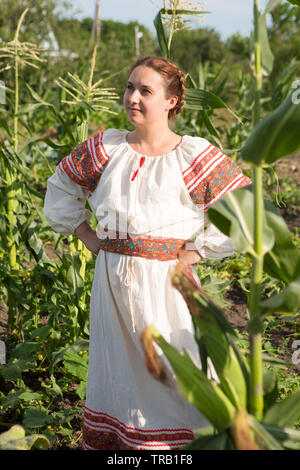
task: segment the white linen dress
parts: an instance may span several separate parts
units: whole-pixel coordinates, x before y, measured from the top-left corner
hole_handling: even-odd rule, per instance
[[[99,223],[97,233],[102,245],[96,260],[90,307],[90,342],[88,379],[83,428],[83,449],[138,449],[157,450],[180,449],[194,439],[193,430],[209,425],[206,419],[178,393],[171,367],[159,348],[156,348],[168,370],[169,378],[168,386],[155,380],[146,368],[140,335],[146,326],[153,324],[170,343],[181,351],[184,347],[196,364],[201,367],[190,313],[182,295],[171,285],[171,274],[177,262],[176,247],[197,234],[194,245],[203,258],[216,259],[231,255],[234,251],[231,241],[211,225],[204,230],[207,219],[204,211],[228,191],[251,183],[232,160],[206,140],[199,137],[183,136],[181,143],[170,153],[154,157],[140,155],[131,148],[126,139],[127,131],[108,129],[82,143],[60,162],[55,172],[48,180],[44,212],[52,228],[61,234],[70,235],[83,222],[90,219],[90,212],[84,208],[87,200]],[[121,245],[111,245],[109,240],[120,239],[130,233],[130,240],[121,241]],[[159,253],[156,257],[157,240],[161,240]],[[137,239],[134,250],[129,242]],[[174,252],[170,260],[168,254],[170,250]]]

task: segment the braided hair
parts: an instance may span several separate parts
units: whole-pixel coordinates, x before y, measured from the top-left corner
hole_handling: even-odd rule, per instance
[[[171,109],[169,110],[168,119],[173,120],[182,110],[184,105],[184,101],[186,84],[184,73],[171,61],[161,57],[149,56],[144,56],[146,57],[139,58],[131,68],[130,73],[136,68],[140,66],[145,66],[151,68],[157,72],[161,75],[165,84],[167,99],[175,95],[178,99],[176,105]]]

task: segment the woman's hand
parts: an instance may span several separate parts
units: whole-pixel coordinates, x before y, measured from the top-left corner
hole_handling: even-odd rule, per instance
[[[97,236],[96,231],[93,230],[87,222],[83,222],[79,227],[77,227],[74,233],[84,244],[88,250],[97,255],[99,253],[100,245],[100,241],[98,237]]]
[[[196,264],[202,259],[198,251],[194,250],[186,250],[184,245],[183,247],[178,250],[178,252],[177,257],[180,262],[181,263],[188,266]]]

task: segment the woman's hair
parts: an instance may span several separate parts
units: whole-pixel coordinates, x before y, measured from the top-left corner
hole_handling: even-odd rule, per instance
[[[150,56],[139,58],[131,68],[130,73],[136,68],[140,66],[145,66],[151,68],[157,72],[161,75],[165,84],[167,98],[170,98],[172,96],[177,96],[178,100],[175,106],[169,111],[168,118],[169,120],[173,120],[177,114],[178,114],[182,111],[184,103],[185,92],[186,84],[185,77],[182,71],[172,62],[164,58],[160,57]]]

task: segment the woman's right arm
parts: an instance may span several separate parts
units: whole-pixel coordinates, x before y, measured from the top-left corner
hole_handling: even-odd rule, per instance
[[[56,168],[55,172],[49,179],[47,183],[47,190],[44,203],[44,214],[53,230],[64,235],[69,235],[73,234],[79,238],[91,252],[98,254],[100,245],[100,242],[95,231],[91,227],[88,222],[92,214],[85,207],[89,191],[72,181],[60,168]]]
[[[87,199],[96,188],[102,173],[109,157],[104,150],[103,143],[104,131],[73,148],[70,154],[63,159],[56,168],[55,173],[48,179],[47,186],[47,190],[44,203],[44,214],[53,230],[64,235],[69,235],[73,234],[83,241],[89,250],[97,254],[100,247],[100,242],[95,231],[90,226],[88,222],[91,216],[91,212],[85,208]]]

